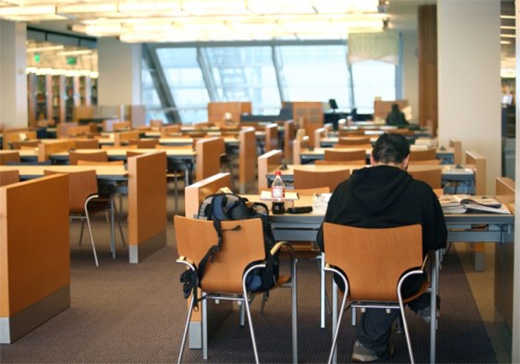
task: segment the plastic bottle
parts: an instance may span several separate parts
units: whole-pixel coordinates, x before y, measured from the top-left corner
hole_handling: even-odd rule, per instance
[[[285,195],[285,185],[281,177],[281,171],[276,171],[274,180],[271,186],[272,210],[273,214],[283,214],[285,211],[284,201]]]

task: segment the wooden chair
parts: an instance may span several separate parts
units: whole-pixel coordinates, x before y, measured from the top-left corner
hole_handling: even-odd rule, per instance
[[[418,170],[409,170],[408,172],[414,179],[418,180],[423,181],[429,185],[433,189],[440,189],[441,187],[442,172],[440,168],[436,167],[431,168],[426,168]]]
[[[423,273],[425,264],[423,260],[422,243],[422,229],[420,224],[391,228],[368,229],[330,223],[324,223],[323,228],[326,265],[325,270],[339,275],[344,284],[345,290],[341,304],[337,323],[333,323],[334,336],[328,362],[331,363],[336,347],[338,334],[347,299],[351,300],[349,306],[354,309],[358,307],[393,309],[400,309],[407,344],[411,362],[415,363],[404,310],[404,304],[418,297],[428,289],[428,283],[424,284],[416,295],[404,299],[401,294],[401,286],[407,277]],[[367,262],[371,262],[368,270]]]
[[[439,159],[434,159],[430,160],[411,160],[409,161],[409,165],[439,165],[441,164],[441,160]]]
[[[77,165],[79,160],[88,161],[104,162],[108,162],[108,155],[106,151],[102,151],[89,153],[78,152],[74,151],[70,151],[69,154],[69,161],[70,165]]]
[[[7,165],[11,163],[21,163],[20,154],[18,151],[3,151],[0,155],[0,165]]]
[[[0,186],[3,186],[15,183],[18,183],[20,180],[19,175],[19,171],[17,170],[9,170],[5,171],[0,171]]]
[[[370,137],[339,137],[338,139],[338,143],[334,144],[334,148],[348,148],[367,149],[372,147],[370,139]]]
[[[333,149],[325,149],[324,154],[324,161],[347,161],[351,164],[359,164],[366,165],[366,149],[352,149],[340,149],[339,150]]]
[[[410,153],[410,161],[414,161],[428,160],[432,160],[436,159],[436,149],[434,148],[427,148],[429,149],[419,150],[411,150]]]
[[[152,149],[156,147],[159,143],[158,139],[138,139],[136,142],[137,148],[140,149]]]
[[[294,189],[305,189],[319,187],[329,187],[331,191],[334,191],[337,186],[342,182],[350,177],[350,169],[344,169],[325,171],[308,171],[306,170],[294,169]]]
[[[254,330],[249,305],[249,296],[254,293],[247,291],[246,282],[248,275],[256,268],[265,267],[265,253],[262,223],[260,219],[222,221],[223,240],[222,247],[216,254],[213,262],[208,261],[199,284],[201,290],[202,316],[202,333],[207,332],[206,303],[208,299],[237,301],[243,303],[248,321],[256,364],[259,362]],[[194,264],[198,264],[217,240],[217,234],[212,221],[191,219],[176,215],[174,219],[177,247],[179,258],[177,262],[185,265],[196,273]],[[292,328],[293,362],[297,363],[297,301],[296,267],[294,259],[291,259],[291,276],[280,276],[276,286],[286,286],[292,289]],[[195,303],[194,296],[192,293],[179,354],[178,364],[182,361],[182,356],[191,317]],[[207,341],[204,337],[202,341],[203,359],[207,359]],[[271,250],[273,255],[284,243],[279,243]]]
[[[340,138],[343,137],[362,137],[365,135],[363,130],[359,129],[357,130],[339,130],[338,135]]]
[[[95,139],[76,139],[75,142],[75,149],[100,149],[100,147],[99,140]]]
[[[84,160],[78,160],[77,163],[77,165],[82,166],[91,166],[95,165],[98,166],[103,165],[108,166],[112,165],[113,166],[122,166],[124,165],[124,161],[123,160],[109,161],[103,162]]]

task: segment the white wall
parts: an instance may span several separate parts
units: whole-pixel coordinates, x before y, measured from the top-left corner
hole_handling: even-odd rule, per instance
[[[18,127],[27,127],[28,123],[27,85],[26,66],[26,27],[24,23],[18,23],[0,20],[0,122],[9,128]]]
[[[462,139],[462,149],[476,151],[487,158],[487,193],[493,193],[495,189],[495,178],[501,174],[501,139],[500,72],[500,1],[485,0],[469,2],[465,1],[439,0],[437,5],[438,27],[438,78],[439,138],[441,145],[447,145],[450,138]]]
[[[98,87],[98,105],[102,106],[135,105],[141,105],[141,76],[142,46],[139,44],[133,44],[123,43],[113,38],[99,38],[98,43],[98,68],[99,72]]]
[[[418,36],[417,31],[402,31],[403,47],[403,99],[408,100],[410,105],[412,108],[413,117],[411,122],[418,123],[419,105],[419,83],[418,78],[419,66],[417,53],[418,51]]]

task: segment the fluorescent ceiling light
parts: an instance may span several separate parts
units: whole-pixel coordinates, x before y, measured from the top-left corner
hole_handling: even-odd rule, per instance
[[[511,41],[502,40],[501,39],[500,44],[511,44]]]
[[[504,38],[516,38],[516,35],[512,34],[501,34],[501,37]]]
[[[92,3],[86,2],[82,3],[59,5],[56,8],[56,13],[61,14],[73,14],[96,13],[117,13],[117,3]]]
[[[211,15],[242,15],[250,13],[245,5],[245,1],[229,0],[182,0],[182,4],[181,6],[182,10],[192,15],[206,16]]]
[[[316,12],[312,5],[311,0],[248,0],[247,5],[248,9],[257,14],[303,14],[315,14]]]
[[[377,12],[378,8],[379,0],[345,0],[341,1],[335,0],[313,0],[312,3],[315,9],[320,13],[337,13],[360,12]]]
[[[51,5],[44,5],[40,6],[35,6],[17,7],[19,6],[11,7],[0,7],[0,17],[4,16],[8,16],[37,15],[55,14],[55,7]]]
[[[168,16],[182,16],[187,14],[181,10],[180,1],[152,1],[146,2],[128,1],[126,2],[119,2],[118,7],[118,11],[123,14],[133,16],[159,16],[163,17]]]
[[[501,15],[500,18],[505,19],[516,19],[516,16],[512,15]]]
[[[90,54],[94,51],[89,49],[87,50],[80,50],[68,51],[58,52],[57,55],[64,56],[66,56]]]
[[[514,30],[517,28],[514,26],[500,26],[500,29],[503,29]]]

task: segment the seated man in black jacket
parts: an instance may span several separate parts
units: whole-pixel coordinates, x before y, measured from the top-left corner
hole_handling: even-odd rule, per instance
[[[430,186],[423,182],[415,180],[406,172],[410,151],[406,138],[398,134],[384,134],[377,141],[371,155],[372,167],[355,170],[349,179],[341,183],[336,189],[330,199],[324,221],[364,228],[383,228],[410,225],[420,223],[422,227],[423,241],[423,255],[431,251],[446,247],[447,232],[442,210],[437,198]],[[399,314],[399,310],[391,310],[390,314],[383,309],[368,309],[361,316],[357,331],[357,341],[355,342],[352,359],[359,362],[369,362],[387,357],[391,352],[389,341],[392,323]],[[426,321],[430,320],[430,294],[425,294],[409,303],[409,307],[420,315]],[[403,288],[403,297],[408,297],[417,291],[426,277],[415,276],[405,281]],[[323,237],[320,229],[318,236],[318,243],[323,251]]]

